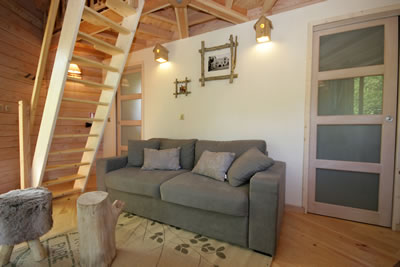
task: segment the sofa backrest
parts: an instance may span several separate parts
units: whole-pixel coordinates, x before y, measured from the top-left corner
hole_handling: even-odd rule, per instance
[[[195,144],[197,140],[198,139],[177,139],[157,138],[153,138],[149,140],[159,140],[160,142],[160,150],[174,148],[181,147],[180,160],[180,164],[182,168],[182,169],[186,169],[190,170],[193,169],[194,165],[195,149]]]
[[[245,140],[223,141],[218,141],[200,140],[196,142],[195,153],[195,164],[197,163],[201,156],[204,151],[207,150],[213,152],[231,152],[235,153],[235,159],[252,147],[258,148],[261,152],[266,153],[266,142],[263,140]]]

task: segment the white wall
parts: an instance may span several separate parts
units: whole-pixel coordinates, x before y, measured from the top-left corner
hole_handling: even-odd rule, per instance
[[[286,203],[298,206],[302,206],[302,181],[304,134],[304,119],[306,88],[306,71],[308,23],[326,18],[348,14],[376,7],[399,3],[399,0],[329,0],[321,3],[268,17],[273,22],[272,42],[268,44],[256,44],[253,27],[254,21],[230,27],[193,37],[165,44],[169,52],[169,62],[161,65],[154,61],[152,48],[133,53],[129,57],[129,65],[144,61],[144,85],[145,91],[144,138],[160,137],[209,139],[214,140],[251,139],[266,139],[269,155],[276,160],[286,161],[287,167]],[[230,34],[237,35],[239,44],[236,73],[240,76],[230,85],[228,80],[206,82],[205,87],[201,87],[198,80],[200,76],[200,55],[198,51],[203,39],[207,47],[223,44],[227,42]],[[184,80],[185,76],[192,80],[188,89],[193,93],[188,96],[179,96],[176,100],[173,95],[175,78]],[[184,114],[185,120],[179,120],[180,114]]]

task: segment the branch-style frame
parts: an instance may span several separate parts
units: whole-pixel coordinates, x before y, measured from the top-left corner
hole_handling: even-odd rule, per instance
[[[201,49],[199,49],[199,53],[201,54],[201,78],[198,80],[201,82],[201,86],[204,87],[206,81],[219,80],[227,79],[231,80],[228,82],[233,83],[233,79],[238,77],[238,74],[235,74],[234,71],[236,66],[237,50],[238,43],[237,38],[237,36],[235,36],[235,42],[233,39],[233,35],[230,35],[229,41],[231,42],[222,45],[206,48],[205,45],[205,41],[201,41]],[[227,49],[225,48],[230,48],[231,55],[230,62],[230,74],[217,76],[205,77],[205,53],[208,52],[224,49]]]

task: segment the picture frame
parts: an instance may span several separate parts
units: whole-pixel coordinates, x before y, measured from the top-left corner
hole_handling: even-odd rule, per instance
[[[204,87],[206,81],[218,80],[229,79],[229,83],[233,83],[234,78],[238,78],[238,74],[234,73],[236,65],[237,51],[238,42],[237,40],[237,36],[235,36],[235,42],[233,39],[233,35],[230,34],[229,43],[222,45],[206,48],[204,40],[201,43],[201,49],[198,51],[201,55],[201,76],[199,80],[201,82],[201,86]]]

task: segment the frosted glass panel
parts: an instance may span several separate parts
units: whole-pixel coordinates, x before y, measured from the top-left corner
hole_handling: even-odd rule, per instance
[[[141,138],[141,126],[121,126],[121,145],[126,146],[128,145],[128,140],[140,140]]]
[[[318,90],[318,116],[333,115],[375,115],[382,114],[383,94],[383,76],[374,76],[360,77],[345,79],[319,81]]]
[[[358,172],[342,171],[323,169],[316,169],[316,177],[315,200],[318,202],[363,209],[378,211],[379,187],[379,174]]]
[[[320,37],[319,71],[324,71],[357,67],[384,64],[384,25],[378,26],[339,33],[323,36]]]
[[[121,95],[138,94],[142,92],[141,87],[141,72],[133,72],[135,73],[130,73],[122,75],[121,80]]]
[[[336,160],[362,162],[380,163],[381,139],[381,125],[319,125],[317,128],[317,159]]]
[[[142,100],[140,99],[136,100],[125,100],[121,101],[121,120],[141,120],[141,106]]]

